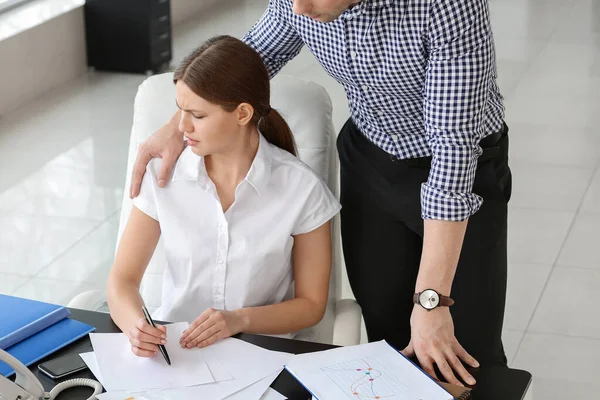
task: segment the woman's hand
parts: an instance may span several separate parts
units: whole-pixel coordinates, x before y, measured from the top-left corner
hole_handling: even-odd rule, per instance
[[[409,344],[402,352],[405,356],[410,357],[416,355],[423,370],[433,378],[439,380],[434,371],[433,364],[436,364],[448,383],[457,385],[464,386],[456,377],[455,372],[469,385],[475,385],[475,380],[462,364],[461,360],[475,368],[479,367],[479,363],[463,348],[455,337],[453,321],[448,307],[438,307],[431,311],[424,310],[421,306],[415,305],[411,318],[411,340]]]
[[[246,319],[237,311],[216,310],[211,308],[205,311],[184,331],[180,341],[181,346],[187,348],[200,347],[200,348],[208,346],[221,339],[232,336],[243,331],[247,325]]]
[[[158,344],[166,344],[166,326],[159,325],[155,328],[148,324],[144,318],[140,318],[137,322],[134,328],[133,328],[128,332],[128,336],[131,346],[132,352],[139,357],[152,357],[159,351]]]
[[[174,115],[169,122],[156,131],[156,132],[139,146],[136,160],[133,169],[130,191],[130,199],[139,195],[142,179],[145,173],[147,165],[152,158],[162,158],[162,164],[158,176],[158,183],[160,187],[165,187],[168,180],[172,169],[185,146],[183,135],[178,128],[178,124],[180,113],[178,110]]]

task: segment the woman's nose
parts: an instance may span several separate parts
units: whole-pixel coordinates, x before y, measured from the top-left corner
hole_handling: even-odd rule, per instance
[[[179,123],[179,130],[182,132],[189,132],[193,131],[193,125],[190,120],[188,113],[182,111],[181,116]]]

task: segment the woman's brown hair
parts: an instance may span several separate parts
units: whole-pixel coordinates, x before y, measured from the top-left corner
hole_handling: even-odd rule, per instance
[[[225,111],[232,112],[240,103],[249,103],[254,109],[254,114],[252,120],[256,125],[267,141],[278,147],[296,155],[295,143],[291,130],[281,115],[270,106],[270,85],[269,74],[259,54],[249,46],[238,39],[224,35],[214,37],[208,40],[186,57],[175,70],[173,79],[175,83],[181,80],[197,95],[210,102],[221,106]]]

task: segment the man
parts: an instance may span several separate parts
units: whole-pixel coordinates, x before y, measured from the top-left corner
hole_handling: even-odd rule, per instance
[[[350,284],[362,309],[370,341],[385,339],[409,356],[416,355],[424,371],[437,378],[434,364],[449,383],[460,384],[458,377],[470,385],[476,383],[462,362],[476,368],[481,363],[507,365],[501,339],[506,289],[507,205],[511,191],[511,176],[507,161],[508,140],[501,94],[496,84],[495,50],[486,0],[423,0],[271,0],[265,13],[243,40],[259,52],[273,77],[306,44],[328,73],[345,87],[352,115],[339,134],[337,146],[340,156],[343,248]],[[183,146],[181,133],[177,131],[178,114],[140,148],[130,195],[136,195],[147,163],[153,155],[164,159],[158,183],[164,185]]]

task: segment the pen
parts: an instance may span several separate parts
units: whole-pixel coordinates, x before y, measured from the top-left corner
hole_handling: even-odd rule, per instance
[[[148,324],[156,328],[156,326],[149,313],[145,306],[143,304],[142,308],[145,318]],[[161,344],[158,344],[159,350],[160,350],[168,365],[171,365],[171,363],[165,347]]]

